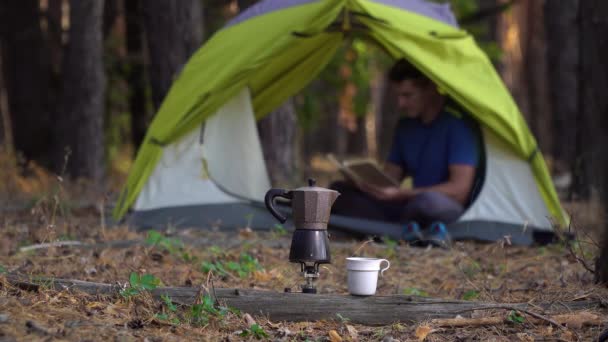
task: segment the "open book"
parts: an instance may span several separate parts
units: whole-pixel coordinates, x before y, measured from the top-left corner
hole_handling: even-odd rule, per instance
[[[337,166],[339,170],[343,173],[346,178],[358,182],[362,182],[379,187],[385,187],[400,186],[399,182],[395,180],[385,173],[375,161],[371,159],[366,159],[346,160],[341,162],[332,154],[328,154],[328,159]]]

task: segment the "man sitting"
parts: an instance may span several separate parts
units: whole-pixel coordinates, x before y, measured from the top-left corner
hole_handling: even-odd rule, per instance
[[[403,239],[410,241],[423,240],[421,227],[428,228],[429,233],[426,239],[446,242],[449,238],[444,223],[455,221],[463,213],[473,186],[478,159],[478,140],[472,127],[462,118],[448,112],[446,97],[438,92],[436,85],[405,60],[401,58],[390,70],[388,75],[397,97],[399,110],[405,115],[397,124],[391,149],[384,167],[386,173],[395,179],[402,181],[407,175],[413,178],[413,188],[397,187],[388,187],[382,188],[359,182],[335,182],[331,187],[341,193],[333,208],[333,213],[377,220],[404,222]]]

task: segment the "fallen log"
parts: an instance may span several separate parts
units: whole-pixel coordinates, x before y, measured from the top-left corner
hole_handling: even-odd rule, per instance
[[[214,296],[219,303],[253,315],[262,315],[274,321],[312,321],[337,319],[339,315],[353,323],[372,325],[383,325],[398,322],[417,322],[444,318],[453,318],[457,316],[470,317],[470,313],[476,310],[510,308],[525,310],[534,310],[539,308],[552,314],[557,314],[565,310],[570,311],[596,309],[601,303],[597,300],[592,300],[552,303],[516,303],[502,304],[438,299],[401,295],[376,296],[362,297],[349,295],[286,293],[269,291],[242,289],[215,288],[210,291],[209,295]],[[119,284],[109,284],[67,279],[60,279],[7,274],[4,278],[8,284],[27,290],[37,290],[41,287],[50,289],[78,291],[93,295],[116,295],[124,287]],[[200,293],[199,288],[187,287],[162,287],[150,291],[153,297],[158,298],[162,295],[168,295],[174,303],[192,305]]]

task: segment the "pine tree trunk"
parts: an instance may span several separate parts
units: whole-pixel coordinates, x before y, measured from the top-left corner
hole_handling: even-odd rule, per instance
[[[584,134],[588,139],[585,144],[590,158],[585,160],[591,171],[591,176],[599,192],[603,206],[604,219],[608,211],[608,157],[605,151],[608,141],[608,95],[608,66],[606,62],[608,58],[608,2],[601,0],[586,0],[580,2],[581,17],[581,76],[582,96],[581,100],[583,119],[587,121],[588,130]],[[608,223],[604,220],[604,237],[600,256],[597,263],[596,275],[599,282],[608,283]]]
[[[13,144],[12,133],[8,102],[6,93],[6,89],[4,83],[2,52],[0,47],[0,151],[4,150],[10,153],[13,153]]]
[[[145,80],[145,70],[143,58],[143,25],[142,0],[130,0],[124,2],[126,19],[126,42],[129,68],[127,78],[129,85],[129,106],[131,117],[131,141],[136,151],[143,140],[146,133],[150,118],[146,109]]]
[[[200,0],[182,0],[178,1],[156,0],[147,0],[143,2],[144,23],[150,60],[149,65],[149,74],[152,87],[152,98],[155,109],[158,110],[173,81],[178,77],[180,72],[194,51],[199,48],[202,41],[203,13]]]
[[[528,84],[528,100],[530,107],[530,117],[531,125],[537,139],[539,148],[543,151],[552,151],[552,137],[550,127],[547,123],[551,120],[549,115],[550,111],[549,95],[547,89],[547,81],[546,42],[543,21],[543,5],[542,1],[528,1],[525,8],[526,16],[527,35],[525,51],[525,74],[524,79]]]
[[[7,94],[15,149],[21,152],[25,158],[35,160],[43,164],[47,164],[48,149],[50,144],[50,134],[48,129],[50,122],[48,98],[50,70],[43,37],[40,25],[40,13],[38,0],[23,0],[19,1],[0,1],[0,43],[2,48],[3,72]]]
[[[102,31],[104,2],[100,0],[70,0],[70,17],[69,40],[63,59],[62,109],[59,116],[55,135],[60,147],[69,149],[68,154],[55,155],[55,163],[59,169],[67,156],[67,173],[74,178],[83,177],[91,180],[96,184],[100,184],[104,174],[104,137],[103,130],[105,79],[103,64],[103,56]]]
[[[559,172],[574,172],[575,186],[570,191],[579,196],[588,197],[589,193],[589,186],[581,183],[580,167],[575,167],[578,154],[576,150],[576,135],[580,128],[580,124],[577,119],[579,115],[579,69],[580,65],[579,58],[579,27],[578,22],[579,0],[569,1],[544,1],[545,30],[547,39],[547,57],[550,99],[551,103],[554,141],[552,150],[552,154]]]
[[[296,115],[293,102],[290,98],[280,107],[258,122],[258,128],[266,163],[272,183],[274,186],[289,186],[294,185],[296,178],[296,148],[295,143],[297,124]]]
[[[377,130],[378,158],[382,161],[386,160],[391,146],[396,125],[401,115],[398,110],[396,98],[391,87],[391,82],[385,76],[381,82],[381,89],[382,97],[381,106],[378,111],[376,122]]]

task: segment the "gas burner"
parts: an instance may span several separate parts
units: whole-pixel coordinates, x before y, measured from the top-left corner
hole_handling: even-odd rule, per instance
[[[315,283],[319,276],[319,263],[315,263],[312,265],[307,265],[305,262],[300,263],[301,267],[301,273],[304,278],[306,282],[305,284],[301,285],[302,291],[304,293],[317,294],[317,289]]]

